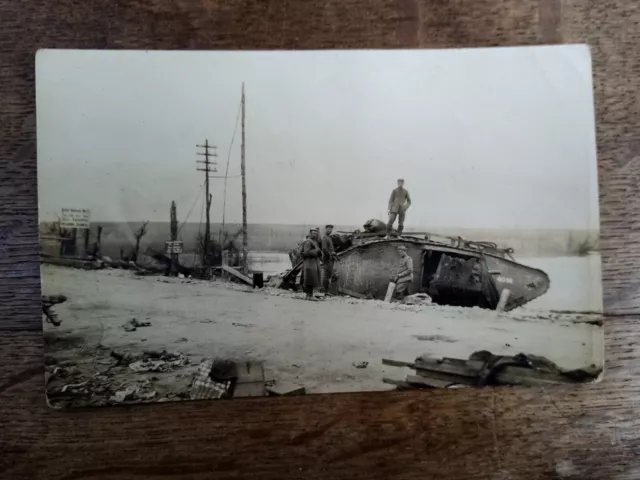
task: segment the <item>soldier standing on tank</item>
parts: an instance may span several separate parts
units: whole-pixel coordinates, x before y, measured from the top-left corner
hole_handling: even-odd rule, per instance
[[[398,236],[402,236],[406,211],[407,211],[411,204],[411,199],[408,191],[404,187],[404,179],[397,179],[397,187],[391,193],[388,204],[388,210],[389,218],[386,231],[386,238],[389,239],[392,231],[393,225],[397,217],[398,220]]]

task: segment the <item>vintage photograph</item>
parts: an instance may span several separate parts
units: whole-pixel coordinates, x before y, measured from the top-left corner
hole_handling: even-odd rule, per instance
[[[413,389],[551,385],[597,381],[603,376],[604,360],[598,189],[591,59],[587,45],[447,50],[202,52],[41,50],[36,55],[36,82],[41,270],[47,401],[56,408],[180,401]]]

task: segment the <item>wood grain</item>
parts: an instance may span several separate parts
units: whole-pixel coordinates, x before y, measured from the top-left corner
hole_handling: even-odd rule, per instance
[[[44,0],[21,2],[0,0],[0,85],[0,389],[0,478],[109,479],[146,478],[304,478],[325,479],[523,478],[616,479],[639,478],[640,428],[636,406],[639,391],[640,277],[640,117],[640,5],[626,0],[466,0],[331,0],[322,2],[179,0],[175,2]],[[42,47],[74,48],[203,49],[466,47],[493,45],[525,45],[560,42],[591,44],[594,65],[606,311],[610,313],[606,323],[607,372],[603,383],[577,388],[464,390],[383,394],[351,394],[188,403],[59,412],[48,409],[44,399],[37,227],[35,136],[34,53]]]

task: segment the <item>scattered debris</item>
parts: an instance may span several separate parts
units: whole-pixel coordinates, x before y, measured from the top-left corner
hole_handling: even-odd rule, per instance
[[[128,322],[122,325],[123,329],[128,332],[132,332],[137,330],[137,328],[143,327],[147,327],[151,326],[151,322],[142,322],[138,321],[135,317]]]
[[[87,385],[88,381],[89,380],[85,380],[85,381],[78,383],[74,384],[70,384],[64,385],[61,389],[61,393],[65,393],[67,390],[72,389],[78,389]]]
[[[422,341],[444,342],[449,343],[454,343],[458,340],[456,340],[450,337],[443,335],[412,335],[412,337]]]
[[[306,388],[302,386],[291,383],[276,383],[266,388],[268,395],[273,396],[297,396],[306,394]]]
[[[367,367],[369,362],[367,361],[363,361],[361,362],[353,362],[352,364],[355,368],[362,369],[366,368]]]
[[[149,401],[157,396],[157,392],[151,388],[150,382],[147,380],[143,380],[134,384],[124,385],[122,389],[116,391],[107,401],[112,404],[140,402]]]
[[[267,278],[267,282],[266,280],[265,286],[273,288],[281,288],[283,283],[283,277],[287,272],[283,273],[285,274],[272,275],[268,277]]]
[[[431,298],[428,294],[424,293],[415,293],[417,294],[410,295],[404,298],[404,304],[411,305],[429,305],[433,303]]]
[[[58,360],[55,358],[54,357],[45,355],[44,361],[45,365],[45,366],[50,365],[54,365],[58,363]]]
[[[112,397],[110,397],[109,401],[117,403],[121,403],[132,397],[137,390],[134,386],[130,386],[125,389],[117,391]]]
[[[169,372],[189,364],[189,360],[187,356],[181,353],[170,353],[164,352],[159,358],[155,359],[152,357],[147,356],[129,363],[128,368],[137,373],[148,372]]]
[[[237,279],[247,284],[248,285],[253,286],[253,280],[234,268],[227,265],[223,265],[222,270],[230,274]]]
[[[190,400],[230,398],[232,394],[232,390],[237,376],[235,365],[233,362],[221,360],[206,359],[201,362],[192,382],[190,394]]]
[[[59,319],[53,308],[54,305],[60,304],[66,302],[67,297],[63,295],[43,295],[41,299],[42,303],[42,312],[47,322],[52,324],[57,327],[61,325],[62,322]]]
[[[412,363],[383,359],[384,365],[412,368],[418,375],[408,375],[404,381],[382,378],[385,383],[396,385],[399,389],[414,388],[449,388],[455,386],[475,386],[480,387],[498,385],[514,385],[543,386],[557,384],[581,383],[595,380],[601,372],[593,366],[584,369],[564,370],[546,358],[522,353],[514,356],[499,356],[487,351],[480,351],[472,353],[468,360],[449,358],[435,359],[424,356],[418,358]]]
[[[233,322],[232,325],[234,326],[250,328],[254,326],[253,324],[244,324],[236,322]]]
[[[189,340],[185,337],[181,337],[181,338],[176,341],[178,342],[182,342],[180,343],[186,342]]]

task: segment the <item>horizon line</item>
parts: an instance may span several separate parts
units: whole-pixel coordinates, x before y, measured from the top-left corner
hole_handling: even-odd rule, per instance
[[[448,230],[452,229],[465,230],[514,231],[534,231],[538,230],[547,231],[589,231],[600,232],[600,227],[595,228],[583,227],[566,228],[554,227],[509,227],[505,228],[497,227],[470,227],[449,225],[451,226],[416,227],[405,230],[405,233],[416,232],[428,232],[431,230]],[[149,221],[145,220],[105,220],[93,221],[89,223],[96,226],[100,224],[140,224],[146,221],[150,224],[155,223],[165,223],[169,224],[170,220],[153,220]],[[300,227],[319,226],[324,227],[324,223],[288,223],[266,222],[248,222],[247,226],[256,225],[262,225],[292,227]],[[362,228],[362,225],[350,224],[340,224],[334,223],[334,230],[338,227],[353,227]],[[179,227],[187,224],[194,225],[200,225],[202,222],[178,222]],[[232,222],[225,222],[225,225],[241,225],[242,221]],[[211,225],[222,226],[222,221],[211,221]],[[53,222],[56,220],[47,220],[39,219],[39,224]]]

